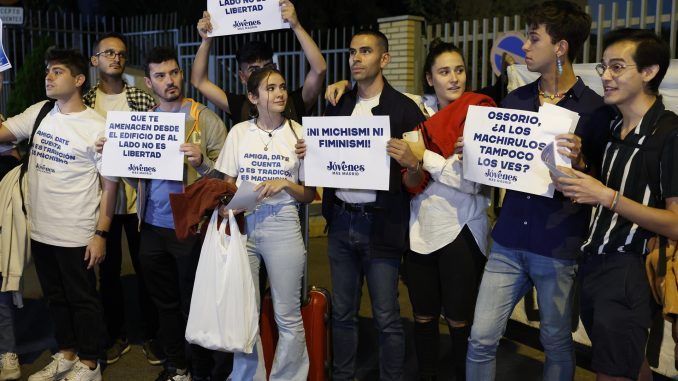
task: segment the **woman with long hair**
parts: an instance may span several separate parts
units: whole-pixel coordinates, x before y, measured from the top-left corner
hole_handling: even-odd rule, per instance
[[[487,96],[466,91],[466,67],[461,53],[452,43],[440,43],[431,47],[425,62],[424,73],[425,82],[434,94],[435,103],[429,102],[429,107],[437,112],[418,127],[415,135],[404,139],[418,161],[403,172],[403,181],[412,193],[410,221],[410,250],[405,256],[406,279],[414,314],[415,344],[421,380],[436,380],[438,373],[439,316],[442,309],[449,330],[452,343],[454,372],[457,380],[465,380],[465,364],[467,343],[479,286],[484,266],[489,224],[487,214],[489,199],[481,190],[481,185],[464,179],[461,158],[455,151],[463,134],[465,116],[470,105],[494,106],[493,100]]]
[[[258,116],[234,126],[229,133],[215,168],[223,173],[226,181],[239,185],[245,180],[256,184],[254,190],[259,193],[259,202],[255,210],[245,214],[245,228],[247,236],[247,247],[257,298],[260,294],[258,280],[260,263],[262,259],[267,267],[279,337],[269,380],[306,380],[309,364],[300,306],[302,280],[306,258],[298,211],[298,204],[313,201],[316,188],[304,186],[302,164],[294,152],[296,143],[301,134],[301,126],[283,115],[288,97],[285,79],[277,69],[265,68],[253,73],[247,81],[248,100],[256,107]],[[261,377],[263,368],[261,347],[258,343],[251,354],[235,353],[232,380],[250,380]],[[222,207],[220,213],[224,217],[229,212]]]

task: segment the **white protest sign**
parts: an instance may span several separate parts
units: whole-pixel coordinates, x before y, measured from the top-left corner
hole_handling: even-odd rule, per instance
[[[572,121],[568,133],[574,133],[578,124],[580,118],[579,114],[573,111],[567,109],[563,107],[549,103],[544,103],[539,109],[539,114],[544,115],[548,114],[568,118]]]
[[[339,188],[377,190],[389,190],[390,158],[387,154],[386,150],[387,142],[391,138],[389,116],[336,116],[334,117],[303,117],[305,143],[308,147],[304,161],[305,181],[306,185]]]
[[[541,159],[541,151],[554,141],[556,135],[568,132],[571,122],[569,118],[546,115],[541,119],[538,113],[519,110],[474,106],[469,106],[464,132],[463,168],[465,179],[488,185],[549,197],[553,196],[554,188],[547,167]]]
[[[212,26],[212,31],[208,36],[221,36],[281,29],[285,28],[289,28],[289,24],[282,21],[281,10],[278,0],[207,0],[207,11],[209,12]]]
[[[183,177],[183,170],[184,154],[179,150],[179,146],[184,142],[185,130],[185,113],[108,111],[107,116],[105,135],[107,139],[102,158],[102,174],[108,176],[159,179],[181,181]]]

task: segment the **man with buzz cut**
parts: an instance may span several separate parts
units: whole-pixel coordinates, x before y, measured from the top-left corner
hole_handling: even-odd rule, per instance
[[[94,266],[101,263],[105,256],[106,236],[111,224],[117,187],[117,179],[108,179],[100,175],[101,157],[94,149],[95,140],[104,134],[106,120],[82,102],[82,90],[86,84],[88,67],[87,60],[79,51],[53,48],[46,52],[45,88],[47,97],[56,102],[40,102],[4,122],[0,127],[0,143],[32,139],[27,170],[28,191],[27,206],[30,228],[30,247],[41,286],[55,326],[55,336],[59,349],[47,366],[29,377],[28,381],[101,381],[101,372],[97,362],[104,328],[101,309],[96,288]],[[34,126],[39,117],[43,117],[34,133]]]
[[[143,319],[143,337],[144,341],[142,349],[151,365],[160,365],[164,359],[158,353],[157,344],[154,340],[157,330],[157,312],[148,295],[144,282],[138,255],[139,238],[138,221],[136,214],[136,193],[134,189],[122,181],[119,186],[115,212],[110,229],[106,247],[107,259],[99,265],[99,287],[108,335],[105,363],[110,364],[117,362],[123,354],[129,352],[130,348],[125,327],[125,305],[123,289],[120,277],[122,261],[122,231],[125,231],[131,261],[137,276],[138,297]],[[95,42],[90,60],[90,64],[97,69],[98,81],[83,98],[85,104],[92,108],[105,118],[108,111],[147,111],[156,105],[152,96],[142,90],[127,84],[122,78],[128,57],[126,40],[123,35],[113,32],[104,35]]]
[[[310,66],[310,70],[304,79],[303,86],[295,90],[289,92],[285,115],[300,124],[303,116],[307,116],[315,104],[322,89],[325,78],[326,62],[319,48],[300,23],[293,4],[288,0],[280,0],[281,14],[283,20],[288,22],[297,39]],[[250,119],[252,107],[246,94],[236,94],[222,90],[221,86],[210,81],[207,76],[208,58],[213,38],[207,35],[212,29],[209,13],[204,12],[196,27],[203,41],[196,54],[191,73],[191,83],[208,99],[221,109],[227,113],[234,124]],[[242,84],[245,88],[250,75],[258,69],[274,66],[273,59],[273,52],[269,44],[264,42],[255,40],[246,43],[240,47],[236,55],[239,68],[238,75]]]
[[[409,248],[408,233],[409,229],[410,197],[401,181],[401,172],[409,161],[416,161],[406,143],[399,139],[404,132],[412,130],[425,119],[417,105],[410,99],[393,88],[386,80],[382,72],[390,61],[387,37],[379,31],[363,30],[353,36],[349,46],[351,74],[357,85],[340,99],[336,106],[328,105],[325,116],[352,116],[387,115],[390,121],[391,137],[386,152],[391,157],[389,191],[324,188],[322,210],[328,226],[328,252],[333,289],[332,304],[333,368],[332,379],[337,380],[355,380],[356,358],[359,335],[357,322],[363,278],[367,282],[375,322],[379,335],[380,380],[400,380],[403,375],[405,342],[398,298],[399,269],[402,256]],[[302,141],[297,147],[297,154],[304,157],[306,147]]]

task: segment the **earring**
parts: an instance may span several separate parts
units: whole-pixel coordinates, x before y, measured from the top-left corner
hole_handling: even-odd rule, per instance
[[[558,56],[557,55],[557,59],[556,63],[557,67],[557,72],[558,76],[561,76],[563,72],[562,62],[560,57]]]

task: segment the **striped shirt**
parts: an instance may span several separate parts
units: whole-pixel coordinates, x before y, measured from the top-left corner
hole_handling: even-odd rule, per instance
[[[670,111],[666,111],[660,96],[635,128],[622,141],[621,136],[623,120],[619,114],[611,126],[612,140],[607,144],[601,170],[601,179],[606,186],[619,192],[625,197],[650,207],[662,207],[661,198],[678,197],[678,139],[674,133],[664,144],[660,159],[659,177],[662,196],[656,195],[651,186],[644,151],[640,148],[662,123],[671,123],[678,129],[678,117]],[[606,206],[598,205],[594,209],[591,219],[588,238],[581,247],[582,251],[586,254],[635,253],[640,255],[646,252],[646,242],[654,234],[612,211]],[[666,112],[673,116],[659,120]]]

